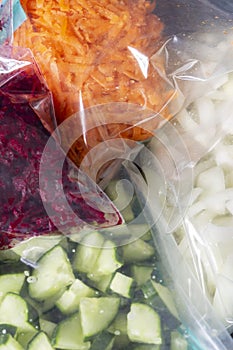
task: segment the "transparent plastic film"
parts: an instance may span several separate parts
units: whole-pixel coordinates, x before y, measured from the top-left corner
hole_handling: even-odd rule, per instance
[[[80,136],[73,144],[69,153],[70,158],[79,166],[88,152],[101,142],[118,137],[138,141],[142,141],[149,138],[154,129],[158,128],[161,116],[165,120],[170,119],[172,114],[168,107],[170,101],[174,99],[176,94],[174,87],[164,74],[163,62],[153,62],[153,56],[161,45],[163,24],[156,15],[156,3],[145,0],[116,2],[108,0],[99,3],[95,1],[81,2],[67,1],[66,5],[56,0],[48,2],[43,0],[40,5],[35,2],[21,2],[29,19],[15,32],[14,45],[27,46],[33,51],[36,60],[53,94],[56,120],[51,125],[50,131],[69,117],[73,118],[75,113],[78,121],[75,127]],[[66,149],[69,142],[69,130],[63,130],[61,137],[63,145]],[[134,114],[128,114],[128,106],[136,105]],[[113,103],[121,105],[116,119],[116,108]],[[84,168],[88,172],[90,168],[90,163]],[[111,113],[106,113],[107,108]]]
[[[17,48],[4,44],[0,54],[0,101],[1,105],[0,116],[0,148],[1,158],[0,162],[1,192],[0,227],[0,248],[5,249],[13,246],[21,241],[36,235],[51,234],[69,234],[71,228],[75,227],[77,232],[85,226],[90,229],[103,226],[115,225],[123,221],[121,216],[108,198],[88,176],[68,161],[64,152],[61,148],[57,137],[50,136],[45,126],[53,117],[54,109],[51,95],[40,73],[31,53],[28,49]]]
[[[231,349],[232,340],[227,331],[232,332],[232,198],[232,90],[232,33],[230,29],[226,31],[220,27],[211,31],[196,33],[185,36],[178,34],[169,39],[157,54],[166,57],[165,75],[171,77],[182,101],[182,108],[178,107],[174,117],[155,131],[152,139],[139,150],[132,163],[127,160],[123,163],[137,191],[141,194],[141,201],[144,209],[148,205],[149,209],[144,211],[150,227],[155,227],[154,236],[162,256],[176,286],[178,302],[186,324],[190,325],[190,334],[199,339],[204,349]],[[207,334],[202,329],[208,329]]]

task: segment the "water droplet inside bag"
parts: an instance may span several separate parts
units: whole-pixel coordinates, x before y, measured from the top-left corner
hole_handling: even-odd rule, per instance
[[[35,283],[37,279],[33,276],[29,276],[27,279],[27,282],[30,284]]]

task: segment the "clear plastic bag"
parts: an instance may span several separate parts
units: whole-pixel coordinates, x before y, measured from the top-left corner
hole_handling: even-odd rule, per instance
[[[159,127],[162,117],[164,122],[173,115],[168,106],[175,96],[176,92],[171,82],[164,75],[162,62],[154,62],[152,58],[161,44],[163,24],[153,11],[154,3],[146,0],[128,1],[119,2],[106,0],[99,3],[95,1],[81,2],[67,1],[66,4],[54,0],[37,7],[36,2],[21,2],[29,19],[16,31],[14,43],[21,46],[30,47],[34,54],[40,68],[53,94],[56,114],[56,119],[51,127],[52,130],[65,120],[72,118],[74,122],[66,130],[62,124],[60,132],[63,146],[68,151],[70,158],[80,166],[84,158],[95,146],[108,140],[120,137],[137,141],[148,139],[155,128]],[[88,173],[94,168],[99,168],[99,164],[95,164],[95,159],[99,154],[97,148],[90,160],[86,159],[82,166]],[[102,165],[106,161],[103,154]],[[76,132],[75,139],[71,134]],[[49,18],[52,13],[51,24]],[[70,146],[70,139],[74,144]]]
[[[203,272],[197,259],[199,251],[191,248],[194,258],[187,264],[184,257],[177,247],[180,237],[175,232],[180,226],[192,199],[190,195],[193,187],[193,170],[199,159],[209,151],[222,137],[230,125],[229,119],[225,118],[225,112],[233,110],[231,101],[225,104],[224,114],[217,114],[211,129],[205,120],[196,120],[192,112],[190,120],[185,115],[204,96],[219,88],[218,98],[221,102],[221,88],[226,82],[226,78],[233,69],[232,50],[231,19],[230,15],[206,1],[162,1],[157,1],[157,11],[164,24],[164,35],[156,46],[152,56],[138,56],[141,63],[149,57],[150,63],[163,81],[165,90],[168,94],[168,98],[156,112],[143,106],[116,101],[112,104],[96,105],[94,100],[94,107],[82,106],[82,90],[78,97],[80,111],[69,118],[63,134],[62,127],[58,130],[63,139],[63,146],[66,154],[74,141],[83,134],[97,126],[103,127],[99,136],[101,147],[96,149],[100,153],[93,153],[88,149],[89,158],[84,166],[96,181],[98,177],[98,170],[107,162],[112,163],[105,171],[113,173],[113,155],[117,153],[121,163],[123,158],[125,166],[141,198],[144,209],[142,213],[146,218],[153,232],[155,244],[173,281],[173,287],[182,320],[188,328],[188,336],[198,349],[228,350],[232,348],[232,341],[223,324],[212,307],[207,294],[200,284],[198,278]],[[106,140],[106,115],[118,125],[122,121],[127,124],[127,131],[131,133],[135,127],[139,127],[140,134],[154,136],[148,146],[134,142],[139,138],[126,139],[119,137],[119,129],[112,128],[112,139]],[[164,106],[169,110],[168,117],[172,116],[172,122],[167,122],[160,113]],[[96,147],[96,130],[90,136],[89,141],[93,141],[91,149]],[[50,68],[58,78],[58,89],[63,81],[57,74],[56,65]],[[35,33],[29,22],[25,22],[25,30],[29,33]],[[69,3],[59,1],[65,14]],[[52,123],[46,125],[51,132],[56,125]],[[64,21],[62,29],[66,32],[66,20],[61,16]],[[50,60],[50,52],[44,50],[45,54]],[[140,73],[144,72],[139,63]],[[19,35],[21,41],[26,37]],[[43,9],[43,0],[39,3]],[[160,130],[153,131],[160,125]],[[85,139],[83,145],[88,145]],[[78,128],[74,128],[75,122]]]
[[[182,37],[189,36],[189,46],[196,45],[199,55],[204,48],[201,41],[197,42],[194,33],[201,30],[207,32],[216,30],[216,35],[221,29],[230,27],[227,14],[200,1],[194,1],[190,4],[184,1],[179,2],[136,0],[119,2],[107,0],[98,3],[94,1],[76,3],[72,1],[62,2],[54,0],[37,2],[21,1],[28,18],[15,33],[14,43],[31,49],[53,95],[56,118],[50,126],[50,131],[59,126],[58,131],[61,136],[62,145],[71,159],[97,182],[107,182],[105,178],[110,176],[110,167],[106,155],[99,145],[106,143],[105,150],[109,145],[109,140],[120,138],[141,141],[149,139],[155,129],[160,127],[180,109],[186,99],[192,98],[192,84],[185,84],[186,79],[192,80],[192,71],[203,67],[196,67],[194,56],[191,61],[185,62],[185,58],[181,57],[183,52]],[[113,159],[116,149],[123,153],[125,148],[118,143],[111,154]],[[207,79],[200,71],[200,79]],[[187,56],[190,56],[186,45]],[[61,124],[71,118],[69,122]],[[107,175],[104,171],[108,167]],[[115,168],[112,164],[113,174]],[[215,61],[220,62],[219,57]],[[211,75],[211,71],[205,73]]]
[[[205,31],[199,25],[199,32],[192,28],[186,33],[188,21],[185,25],[185,36],[182,32],[182,23],[178,33],[170,38],[159,53],[166,58],[166,76],[172,75],[176,87],[183,99],[182,107],[175,117],[155,132],[154,136],[146,146],[140,149],[133,163],[126,160],[124,164],[135,186],[135,190],[140,193],[144,214],[154,233],[154,239],[173,280],[175,287],[177,300],[184,322],[202,349],[231,349],[233,345],[232,339],[229,334],[232,330],[232,241],[232,127],[233,123],[232,86],[232,31],[228,26],[232,19],[229,13],[224,13],[209,4],[210,14],[221,15],[219,25],[207,26],[207,17],[204,25]],[[194,9],[196,1],[184,7]],[[176,5],[168,3],[168,9]]]
[[[0,146],[1,158],[0,162],[1,190],[0,220],[1,232],[1,249],[14,245],[19,241],[35,235],[54,233],[68,233],[71,228],[76,227],[77,230],[86,225],[91,229],[95,226],[115,225],[121,222],[121,216],[108,198],[82,171],[78,171],[66,158],[60,146],[58,138],[51,138],[44,125],[49,124],[54,112],[51,93],[48,89],[29,49],[17,48],[8,45],[5,34],[0,55],[0,102],[1,106],[0,117]],[[8,5],[8,11],[5,3],[4,12],[8,22],[12,22],[12,7]],[[10,40],[11,31],[7,36]]]

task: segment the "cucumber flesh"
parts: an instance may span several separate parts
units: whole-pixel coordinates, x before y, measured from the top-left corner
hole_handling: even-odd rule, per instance
[[[54,350],[54,349],[51,344],[47,335],[43,332],[38,332],[33,339],[29,342],[27,350],[37,350],[41,349],[46,350]]]
[[[112,297],[101,297],[99,298],[85,298],[81,299],[80,306],[80,311],[81,323],[84,336],[84,339],[88,339],[108,328],[111,323],[116,316],[120,305],[120,299]]]
[[[55,326],[56,328],[56,323],[52,322],[42,318],[40,318],[39,322],[40,326],[40,330],[47,334],[49,337],[50,338],[51,338],[54,332]]]
[[[113,278],[110,285],[110,289],[114,292],[126,298],[131,298],[132,296],[133,286],[134,280],[131,278],[121,273],[117,272]]]
[[[153,267],[150,266],[138,265],[133,264],[131,267],[131,274],[137,285],[140,286],[144,284],[149,280],[151,279],[151,274],[153,270]]]
[[[9,274],[1,275],[0,278],[0,302],[8,292],[18,293],[21,291],[25,278],[25,277],[24,273],[18,273],[16,274]]]
[[[7,335],[0,335],[0,349],[3,350],[24,350],[23,347],[9,334],[5,334]]]
[[[122,247],[123,257],[124,262],[131,263],[135,263],[144,261],[148,259],[151,259],[155,254],[155,252],[154,247],[145,241],[141,239],[137,239],[137,240]]]
[[[76,350],[88,350],[90,347],[90,342],[85,342],[84,339],[80,320],[80,316],[79,313],[76,313],[59,323],[54,332],[54,334],[52,343],[55,348],[63,349]]]
[[[18,248],[19,260],[7,261],[0,266],[0,311],[0,334],[2,329],[5,336],[12,336],[7,338],[2,338],[3,350],[32,350],[36,349],[41,350],[152,350],[187,350],[186,343],[179,332],[181,323],[175,310],[172,294],[166,286],[167,277],[164,273],[150,233],[146,224],[125,224],[114,228],[102,229],[98,231],[83,230],[80,234],[76,232],[58,241],[54,240],[33,240]],[[34,317],[30,306],[34,307],[37,311]],[[129,239],[136,239],[129,244]],[[14,343],[13,348],[11,344],[12,338]],[[125,240],[126,245],[120,244]],[[34,322],[28,322],[32,318]]]
[[[114,243],[115,242],[109,241],[111,240],[106,240],[103,245],[100,254],[92,271],[92,272],[87,275],[91,278],[91,279],[96,276],[99,277],[97,276],[109,275],[114,272],[118,269],[123,265],[123,262],[119,257],[118,251]]]
[[[44,300],[51,297],[55,295],[72,283],[75,279],[70,263],[66,254],[62,247],[56,246],[47,252],[41,257],[37,263],[37,267],[33,271],[31,281],[29,284],[29,293],[31,297],[37,300]]]
[[[81,243],[77,248],[74,257],[73,262],[73,266],[74,270],[79,272],[86,273],[86,274],[91,273],[94,269],[97,260],[101,251],[101,248],[104,242],[104,239],[102,235],[98,232],[91,232],[86,236],[82,239]]]
[[[80,280],[76,279],[70,286],[61,296],[56,302],[56,306],[59,308],[62,313],[67,314],[72,313],[78,310],[81,298],[94,296],[96,295],[96,291],[85,284]]]
[[[170,312],[175,318],[179,319],[178,311],[177,310],[174,300],[170,291],[167,287],[162,285],[162,284],[155,282],[152,279],[152,284],[158,294],[164,303],[167,307]]]
[[[22,297],[17,294],[11,292],[6,294],[6,295],[3,299],[0,305],[0,324],[10,324],[13,326],[17,327],[18,330],[32,332],[37,330],[29,323],[29,313],[28,306],[26,302]]]
[[[136,342],[148,344],[155,344],[157,345],[162,344],[161,323],[160,318],[157,312],[147,305],[140,303],[131,303],[131,309],[127,316],[127,323],[128,335],[131,341]]]

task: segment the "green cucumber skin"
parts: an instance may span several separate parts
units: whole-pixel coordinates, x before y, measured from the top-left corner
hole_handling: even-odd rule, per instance
[[[33,321],[32,326],[35,331],[34,335],[28,334],[28,338],[21,337],[21,332],[18,339],[22,342],[21,346],[25,349],[30,350],[30,344],[39,332],[45,332],[50,340],[52,348],[55,347],[53,341],[57,326],[76,313],[81,315],[83,309],[78,302],[74,307],[62,312],[62,304],[60,304],[60,311],[57,307],[59,298],[67,291],[75,280],[79,279],[85,284],[93,290],[93,295],[87,296],[83,296],[91,299],[110,298],[119,299],[119,306],[107,323],[95,333],[83,335],[84,347],[89,350],[171,350],[170,345],[160,344],[147,344],[145,338],[143,342],[136,342],[129,339],[127,327],[127,315],[130,311],[131,305],[135,303],[142,303],[146,304],[159,314],[161,325],[161,336],[169,338],[171,333],[175,331],[180,325],[180,321],[172,315],[154,288],[152,281],[155,279],[158,283],[162,278],[160,271],[160,264],[148,232],[145,239],[142,238],[131,246],[123,247],[116,247],[112,244],[111,266],[109,271],[108,260],[103,259],[100,248],[99,252],[89,250],[90,256],[95,256],[95,273],[93,277],[89,266],[93,266],[91,261],[86,265],[79,261],[80,266],[84,266],[85,271],[79,271],[79,266],[77,269],[77,252],[80,248],[85,257],[85,247],[67,238],[62,240],[62,245],[57,245],[48,250],[40,257],[39,262],[50,253],[53,249],[57,249],[63,252],[61,256],[65,257],[64,263],[68,264],[68,270],[71,277],[70,285],[65,283],[64,289],[56,294],[52,293],[50,297],[45,299],[41,298],[33,297],[33,293],[29,293],[32,286],[27,282],[28,277],[35,276],[35,269],[20,262],[20,268],[16,268],[18,264],[8,262],[5,274],[21,273],[25,273],[25,278],[23,286],[18,290],[16,294],[21,296],[27,303],[30,317]],[[127,276],[132,283],[129,283],[126,291],[124,285],[111,288],[111,283],[117,273]],[[106,244],[110,246],[108,237],[103,236],[98,232],[95,239],[103,245]],[[7,332],[12,336],[17,335],[17,329],[10,324]],[[48,272],[53,269],[53,266],[45,266],[43,270]],[[102,263],[107,265],[102,267],[98,262],[100,255]],[[132,247],[135,246],[137,255],[136,257]],[[63,349],[61,350],[71,350],[71,348]],[[161,283],[165,285],[164,279]],[[116,262],[116,269],[113,268]],[[82,296],[80,300],[82,306]],[[96,323],[98,324],[98,320],[96,317]],[[138,268],[142,267],[140,272]],[[56,350],[60,350],[57,346]]]

